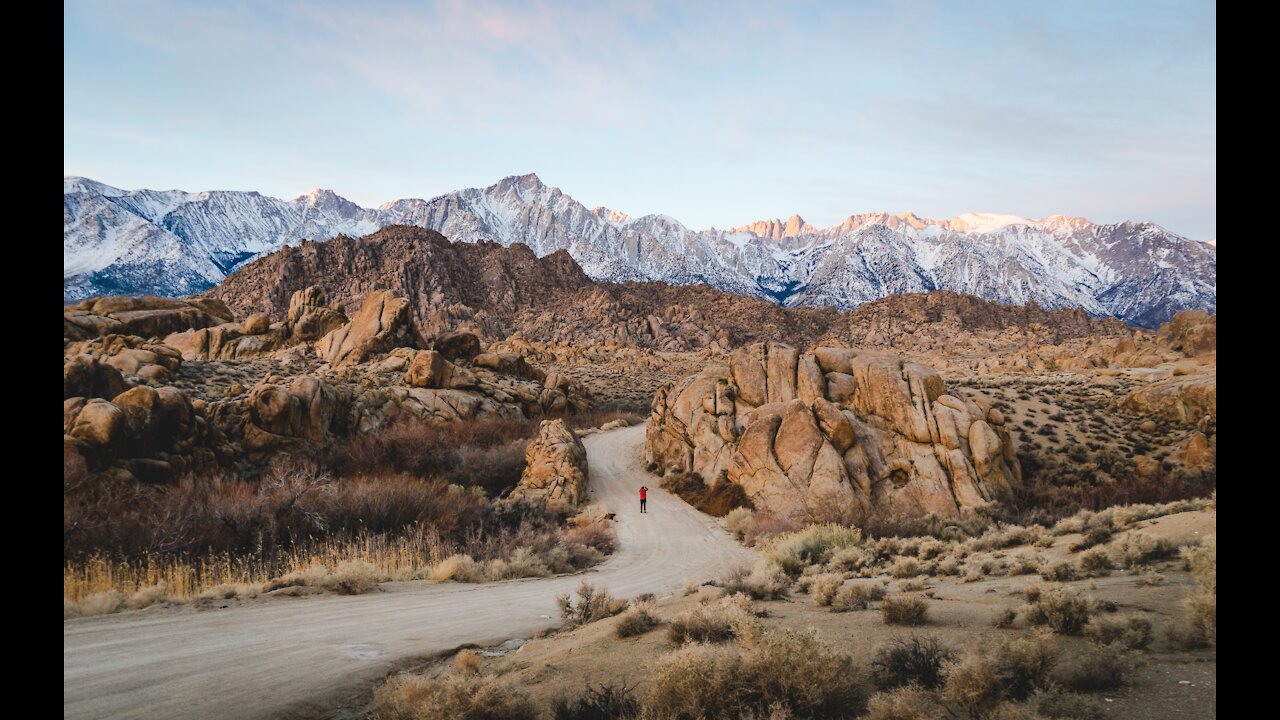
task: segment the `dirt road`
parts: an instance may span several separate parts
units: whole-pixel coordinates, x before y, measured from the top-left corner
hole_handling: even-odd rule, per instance
[[[554,595],[575,589],[583,575],[477,585],[388,582],[380,592],[362,596],[264,600],[222,610],[154,610],[64,621],[64,718],[266,718],[320,716],[405,661],[472,642],[487,645],[528,636],[557,622]],[[642,470],[643,425],[586,437],[593,502],[603,511],[616,513],[620,551],[584,576],[618,596],[673,592],[689,581],[707,580],[751,558],[716,522],[651,484],[648,514],[639,515],[638,486],[654,480]]]

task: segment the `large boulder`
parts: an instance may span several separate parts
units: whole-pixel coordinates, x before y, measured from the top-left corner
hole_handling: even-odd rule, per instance
[[[269,452],[291,447],[300,442],[323,444],[329,441],[335,432],[342,432],[350,404],[349,393],[314,376],[299,376],[288,385],[265,383],[256,386],[250,391],[247,401],[247,420],[244,430],[244,439],[251,458],[258,458]]]
[[[526,448],[526,468],[517,486],[510,495],[511,499],[527,501],[552,508],[573,509],[586,499],[588,478],[587,453],[581,441],[562,419],[542,421],[538,434]]]
[[[1181,352],[1188,357],[1194,357],[1216,352],[1216,316],[1212,316],[1201,310],[1187,310],[1175,314],[1171,320],[1160,327],[1158,334],[1158,338],[1168,343],[1170,349]]]
[[[709,482],[718,477],[739,484],[757,506],[801,521],[829,517],[834,510],[885,513],[932,512],[949,517],[1009,495],[1021,475],[1011,439],[1000,414],[947,394],[945,384],[934,369],[905,361],[896,355],[822,346],[803,354],[781,343],[761,343],[734,351],[726,364],[713,363],[702,371],[661,388],[655,395],[646,433],[646,457],[664,472],[696,473]]]
[[[376,354],[388,352],[398,347],[422,348],[425,343],[414,322],[412,309],[408,300],[389,290],[379,290],[371,293],[366,297],[359,312],[351,322],[326,334],[315,346],[320,357],[335,367],[363,362]]]
[[[288,345],[315,341],[348,323],[348,318],[341,312],[328,307],[324,292],[320,287],[312,286],[292,293],[285,321],[285,326],[288,336]]]
[[[1195,424],[1207,416],[1216,419],[1216,371],[1207,374],[1178,376],[1155,382],[1131,391],[1119,401],[1124,409],[1147,417],[1158,416],[1179,422]]]
[[[451,361],[472,359],[481,352],[481,344],[479,338],[473,333],[462,331],[445,331],[435,336],[432,344],[434,349]]]
[[[78,354],[64,360],[64,399],[78,396],[91,397],[112,398],[124,391],[130,386],[118,369],[87,354]]]

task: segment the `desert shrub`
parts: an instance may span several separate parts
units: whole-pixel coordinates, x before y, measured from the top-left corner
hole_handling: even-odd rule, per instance
[[[932,689],[942,684],[942,669],[945,662],[953,658],[955,653],[939,642],[937,638],[913,636],[909,638],[899,638],[878,649],[872,664],[872,677],[878,687],[888,689],[911,685]]]
[[[854,582],[840,587],[833,597],[831,604],[832,611],[841,612],[867,609],[870,602],[883,598],[885,594],[884,587]]]
[[[554,720],[631,720],[640,716],[641,706],[632,689],[626,686],[603,685],[598,689],[588,685],[581,696],[573,699],[559,698],[552,704],[552,716]]]
[[[659,623],[654,613],[655,607],[652,600],[636,600],[620,617],[615,627],[615,635],[620,638],[632,637],[646,633]]]
[[[1129,568],[1174,556],[1178,552],[1176,546],[1166,538],[1156,538],[1140,533],[1131,533],[1118,544],[1123,567]]]
[[[939,717],[942,709],[934,693],[917,687],[907,686],[875,694],[869,701],[866,720],[934,720]]]
[[[480,582],[483,578],[483,570],[470,556],[462,554],[455,554],[447,557],[428,569],[427,578],[436,582],[454,581],[459,582]]]
[[[719,582],[727,593],[733,594],[743,593],[756,600],[776,600],[786,598],[791,586],[791,579],[776,566],[764,561],[758,560],[748,569],[744,567],[735,568]]]
[[[1114,689],[1124,684],[1126,675],[1132,668],[1133,662],[1120,651],[1110,646],[1091,645],[1057,665],[1051,675],[1052,679],[1066,688],[1075,691],[1090,691]]]
[[[347,595],[354,595],[366,593],[376,589],[383,578],[376,568],[368,562],[349,560],[340,562],[322,581],[322,586],[338,594]]]
[[[616,533],[606,519],[599,518],[568,528],[563,534],[563,540],[567,543],[574,543],[594,548],[603,555],[610,555],[615,552],[617,545],[617,538]]]
[[[847,654],[834,652],[822,645],[812,633],[787,632],[780,634],[766,633],[739,644],[722,646],[694,645],[677,651],[660,660],[654,676],[652,692],[646,704],[647,713],[655,720],[735,720],[745,717],[791,717],[821,720],[853,717],[861,713],[867,703],[864,681]]]
[[[1088,529],[1081,540],[1072,543],[1068,545],[1068,551],[1072,553],[1082,551],[1109,542],[1113,534],[1113,528],[1109,525],[1105,526],[1099,526]]]
[[[885,624],[914,626],[926,624],[928,618],[928,611],[929,603],[925,598],[912,595],[897,595],[885,599],[882,605],[883,616]]]
[[[130,596],[127,602],[128,609],[142,609],[164,601],[166,598],[167,584],[162,581],[156,584],[141,588]]]
[[[1174,646],[1186,649],[1197,649],[1216,645],[1216,593],[1201,589],[1184,600],[1182,614],[1167,630],[1167,638]]]
[[[921,569],[919,563],[913,558],[902,558],[893,564],[890,570],[891,576],[898,579],[915,577],[921,573]]]
[[[1102,548],[1093,548],[1083,553],[1080,558],[1080,569],[1090,576],[1107,575],[1115,566],[1108,552]]]
[[[1180,550],[1186,569],[1192,573],[1193,578],[1200,587],[1210,592],[1216,593],[1216,538],[1208,537],[1198,546],[1191,546],[1185,547]]]
[[[811,581],[810,590],[816,605],[823,607],[830,606],[836,594],[844,583],[844,578],[841,574],[830,573],[814,576]]]
[[[743,541],[746,546],[753,547],[762,546],[776,537],[797,531],[801,526],[788,518],[766,511],[757,511],[744,531]]]
[[[113,590],[89,595],[79,602],[76,615],[89,616],[114,613],[121,609],[126,604],[126,597],[120,592]]]
[[[462,676],[473,676],[479,674],[482,666],[482,656],[477,652],[470,650],[461,650],[454,656],[453,666],[454,672]]]
[[[850,546],[838,550],[833,553],[826,567],[835,572],[857,572],[874,565],[876,560],[875,553],[862,547]]]
[[[1061,561],[1052,565],[1046,565],[1041,568],[1040,573],[1041,578],[1047,581],[1065,582],[1073,580],[1077,578],[1077,572],[1075,566],[1071,563],[1067,561]]]
[[[1079,694],[1065,691],[1060,688],[1050,688],[1046,690],[1039,690],[1034,693],[1028,703],[1038,716],[1055,720],[1103,720],[1106,716],[1101,707],[1091,700]]]
[[[747,527],[754,521],[755,512],[751,509],[747,507],[739,507],[732,510],[724,516],[727,529],[740,541],[744,540]]]
[[[1046,625],[1056,633],[1070,635],[1080,635],[1089,620],[1090,606],[1088,600],[1075,590],[1061,585],[1054,585],[1038,589],[1036,599],[1029,605],[1024,607],[1024,616],[1031,625]]]
[[[1011,628],[1014,624],[1017,617],[1017,611],[1012,608],[997,609],[993,614],[991,623],[993,627],[1000,629]]]
[[[568,593],[558,596],[556,600],[562,618],[566,620],[566,627],[575,627],[597,621],[620,613],[628,607],[629,603],[625,600],[615,599],[605,590],[596,588],[584,579],[578,586],[576,603]]]
[[[378,688],[373,696],[376,716],[388,720],[539,720],[540,712],[524,690],[493,678],[473,676],[449,676],[441,678],[430,678],[423,676],[403,675],[389,681]]]
[[[1011,561],[1007,570],[1006,574],[1010,576],[1033,574],[1039,573],[1041,569],[1041,560],[1025,555],[1018,555]]]
[[[830,560],[833,553],[844,548],[858,545],[862,541],[861,532],[856,528],[845,527],[833,524],[819,524],[774,538],[764,550],[764,557],[792,577],[798,576],[806,566],[826,563]]]
[[[1118,644],[1129,649],[1143,649],[1149,646],[1153,638],[1152,624],[1149,620],[1134,616],[1113,618],[1095,617],[1085,626],[1084,635],[1094,642],[1103,645]]]
[[[721,642],[759,632],[760,625],[746,596],[740,594],[725,597],[711,603],[700,604],[672,618],[668,627],[668,638],[674,645],[689,642]]]
[[[1056,649],[1048,638],[1038,635],[1030,635],[1006,640],[994,646],[990,645],[970,651],[944,665],[944,684],[942,695],[947,702],[966,711],[972,717],[987,717],[992,710],[1007,700],[1024,700],[1036,690],[1048,686],[1050,673],[1057,659]]]

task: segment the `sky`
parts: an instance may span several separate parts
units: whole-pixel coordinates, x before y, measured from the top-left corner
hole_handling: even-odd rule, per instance
[[[831,225],[857,212],[884,211],[944,218],[967,212],[1083,216],[1095,221],[1148,220],[1193,239],[1216,240],[1216,16],[1214,2],[940,1],[846,2],[463,2],[222,2],[64,1],[64,171],[128,189],[253,190],[288,199],[323,186],[367,207],[403,197],[428,197],[531,172],[590,207],[603,205],[632,214],[667,213],[693,228],[726,227],[796,213],[815,226]]]

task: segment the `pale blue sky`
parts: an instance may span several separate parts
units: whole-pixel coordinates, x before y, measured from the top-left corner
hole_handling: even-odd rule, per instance
[[[603,204],[636,215],[661,211],[699,229],[798,213],[813,224],[829,225],[852,213],[880,210],[946,217],[969,211],[1081,215],[1096,221],[1150,220],[1195,239],[1216,238],[1216,20],[1213,2],[671,2],[147,2],[66,0],[64,28],[64,171],[127,188],[250,189],[285,198],[324,186],[364,205],[494,183],[503,176],[533,172],[589,206]]]

